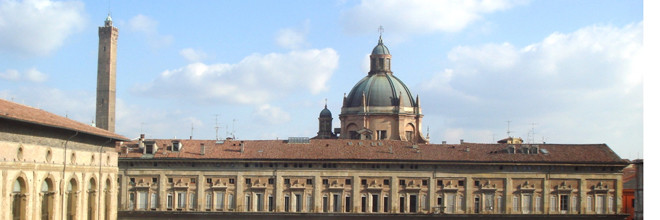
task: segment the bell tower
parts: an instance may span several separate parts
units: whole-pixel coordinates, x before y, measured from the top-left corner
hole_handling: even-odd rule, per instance
[[[99,28],[99,47],[98,51],[97,84],[96,109],[96,127],[104,129],[114,133],[115,130],[115,106],[116,102],[115,98],[116,94],[116,57],[117,47],[118,29],[112,25],[112,19],[110,15],[108,15],[103,26]]]

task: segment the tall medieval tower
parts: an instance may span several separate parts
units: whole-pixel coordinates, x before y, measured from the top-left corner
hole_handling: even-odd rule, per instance
[[[105,21],[105,25],[99,28],[98,70],[97,79],[96,115],[96,127],[104,129],[113,132],[115,131],[115,112],[116,80],[116,57],[117,47],[118,29],[112,26],[112,20],[109,14]]]

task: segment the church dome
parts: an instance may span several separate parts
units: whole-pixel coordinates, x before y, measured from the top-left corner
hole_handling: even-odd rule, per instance
[[[382,38],[379,38],[379,42],[377,46],[376,45],[372,51],[372,55],[390,55],[389,49],[383,44]]]
[[[319,117],[324,118],[332,118],[332,115],[329,109],[327,109],[327,104],[325,107],[320,113]]]
[[[358,82],[352,89],[346,98],[346,103],[344,103],[344,107],[358,107],[362,106],[362,97],[364,93],[366,107],[367,106],[399,106],[399,95],[403,105],[403,107],[415,107],[414,99],[406,85],[398,78],[391,74],[374,74],[365,77]]]

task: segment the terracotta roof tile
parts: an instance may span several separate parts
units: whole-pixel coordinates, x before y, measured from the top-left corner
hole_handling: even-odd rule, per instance
[[[43,110],[0,99],[0,118],[19,121],[34,124],[51,127],[68,130],[76,131],[93,135],[111,138],[118,140],[122,140],[126,141],[130,139],[106,130],[94,127],[63,117],[54,114]]]
[[[222,159],[233,160],[237,159],[254,160],[352,160],[375,161],[398,161],[493,162],[516,163],[521,162],[544,163],[606,163],[625,164],[625,161],[620,158],[605,144],[539,144],[539,149],[545,149],[550,153],[526,154],[519,153],[511,154],[506,152],[507,144],[488,144],[466,143],[457,145],[427,144],[421,144],[414,148],[409,142],[399,141],[368,141],[336,139],[312,139],[309,144],[296,144],[281,140],[228,140],[220,144],[213,140],[180,140],[184,148],[179,152],[173,152],[165,149],[172,146],[172,139],[154,139],[159,148],[153,159],[173,159],[177,158],[192,159]],[[118,147],[118,151],[123,147],[129,147],[129,154],[120,155],[120,158],[142,158],[142,151],[138,149],[138,141],[132,141]],[[205,144],[205,155],[200,154],[201,144]],[[241,153],[240,143],[244,143],[244,152]],[[522,146],[516,145],[518,149]],[[390,154],[390,145],[392,150]]]

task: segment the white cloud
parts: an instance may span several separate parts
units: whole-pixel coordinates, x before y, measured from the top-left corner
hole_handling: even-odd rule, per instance
[[[519,126],[514,134],[526,140],[532,138],[531,123],[536,123],[536,141],[549,136],[551,141],[563,143],[609,143],[615,150],[641,146],[642,110],[641,77],[639,62],[642,45],[642,22],[621,27],[606,25],[596,25],[582,28],[571,33],[554,33],[537,43],[521,47],[506,43],[456,47],[449,52],[448,57],[450,69],[437,73],[420,85],[422,92],[420,96],[434,98],[424,100],[427,119],[432,115],[443,115],[448,132],[439,131],[435,134],[450,138],[457,138],[454,128],[464,128],[464,134],[480,135],[476,141],[493,141],[483,130],[496,130],[502,132],[494,132],[496,139],[505,137],[506,120],[511,120]],[[452,108],[443,108],[447,103],[452,103]]]
[[[0,72],[0,79],[2,79],[12,81],[17,81],[24,80],[32,82],[42,82],[46,81],[48,77],[47,75],[42,73],[35,68],[31,68],[22,73],[17,70],[11,69],[9,69],[4,72]]]
[[[284,48],[289,49],[299,49],[304,47],[308,45],[306,40],[306,36],[309,31],[309,19],[302,25],[305,26],[301,29],[287,28],[279,30],[276,37],[276,41],[278,45]]]
[[[94,119],[95,105],[95,99],[94,95],[85,91],[70,91],[40,86],[34,86],[32,87],[23,87],[12,90],[4,90],[0,91],[0,98],[41,109],[65,117],[87,124],[91,124]]]
[[[339,56],[333,49],[327,48],[320,50],[316,49],[300,51],[293,51],[285,54],[273,53],[264,55],[254,54],[247,57],[235,64],[217,64],[193,63],[179,69],[167,70],[151,83],[136,86],[135,91],[154,96],[170,98],[194,98],[200,101],[221,101],[233,103],[254,104],[262,104],[269,100],[289,94],[301,92],[309,92],[315,94],[327,89],[327,82],[337,67]]]
[[[364,33],[375,32],[380,25],[383,25],[389,33],[394,33],[400,35],[404,35],[433,32],[437,31],[450,32],[458,32],[477,20],[481,19],[482,15],[510,8],[527,1],[505,0],[471,0],[449,1],[425,0],[398,1],[396,0],[363,0],[360,4],[343,12],[340,19],[344,26],[345,31],[352,33]]]
[[[131,31],[141,33],[146,37],[147,42],[150,46],[154,48],[158,48],[170,45],[173,41],[173,37],[170,35],[163,35],[158,32],[158,22],[150,17],[140,14],[130,19],[128,23],[128,29]]]
[[[82,29],[85,23],[83,16],[84,6],[83,2],[73,1],[27,0],[23,1],[10,1],[0,1],[0,51],[30,55],[45,55],[60,47],[66,39],[72,34]]]
[[[266,122],[270,124],[279,124],[287,122],[291,119],[289,114],[281,109],[281,108],[268,105],[269,104],[265,104],[258,107],[253,114],[258,120]]]
[[[190,62],[199,62],[204,60],[205,58],[206,60],[207,55],[206,53],[200,50],[196,50],[191,48],[185,48],[180,51],[180,55]]]

